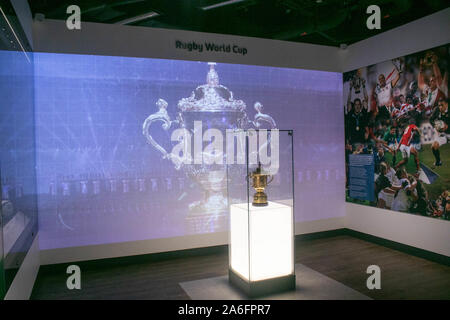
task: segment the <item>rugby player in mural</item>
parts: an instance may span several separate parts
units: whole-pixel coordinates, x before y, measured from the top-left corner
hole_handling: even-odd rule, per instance
[[[349,84],[349,92],[347,100],[347,114],[354,110],[355,104],[359,101],[363,109],[363,113],[368,112],[368,96],[366,88],[366,80],[362,76],[362,70],[358,69],[354,76],[352,78]],[[354,99],[352,104],[352,91],[354,91]]]
[[[416,165],[417,173],[417,176],[420,172],[420,165],[418,151],[418,147],[414,143],[414,138],[418,136],[420,139],[420,132],[419,128],[415,124],[415,120],[411,118],[409,124],[405,129],[401,138],[398,149],[401,153],[403,158],[395,167],[396,171],[400,166],[407,164],[411,153],[413,154]]]
[[[384,62],[344,74],[344,84],[348,83],[350,89],[346,98],[347,108],[351,110],[346,116],[346,135],[347,147],[346,152],[354,154],[374,154],[374,164],[375,200],[370,205],[446,219],[450,219],[450,185],[449,170],[446,163],[450,153],[450,131],[448,103],[448,68],[450,64],[449,55],[450,49],[448,45]],[[364,100],[363,82],[359,80],[361,74],[365,74],[366,87],[369,92],[369,107],[363,118]],[[388,178],[390,164],[394,168],[391,171],[401,174],[403,180],[401,184]],[[354,83],[359,85],[359,94],[363,98],[357,97]],[[349,201],[358,201],[362,200],[349,197]],[[412,155],[414,162],[409,160]]]
[[[447,81],[446,76],[447,78],[447,71],[445,74],[443,79],[440,69],[437,62],[438,58],[433,52],[428,51],[424,58],[420,59],[419,71],[418,76],[418,86],[421,91],[425,96],[425,101],[426,105],[434,109],[438,104],[439,100],[446,97],[446,93],[440,89],[446,87]],[[430,77],[426,81],[426,74],[425,69],[427,68],[432,70]]]
[[[392,163],[395,167],[396,162],[396,158],[398,146],[398,137],[397,128],[393,126],[390,126],[386,131],[381,140],[381,143],[386,150],[392,154]]]
[[[378,82],[374,90],[373,96],[376,105],[376,109],[377,119],[381,120],[385,120],[390,118],[390,114],[393,103],[393,89],[399,81],[402,71],[401,64],[393,62],[395,69],[391,72],[397,72],[395,77],[391,82],[387,82],[384,74],[379,74],[378,78]]]
[[[432,144],[432,152],[435,158],[434,166],[442,166],[442,161],[440,155],[440,147],[448,142],[450,138],[450,130],[449,123],[450,125],[448,106],[448,99],[441,98],[438,103],[438,108],[435,109],[430,119],[431,123],[437,132],[438,133],[435,137],[435,140]]]

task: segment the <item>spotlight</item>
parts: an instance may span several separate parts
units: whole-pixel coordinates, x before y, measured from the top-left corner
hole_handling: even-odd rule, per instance
[[[226,1],[215,4],[209,6],[201,7],[201,9],[205,11],[221,7],[237,3],[247,1],[245,0],[228,0],[230,1]]]
[[[115,24],[120,24],[125,25],[152,18],[158,17],[160,15],[156,12],[152,11],[141,15],[136,16],[119,21],[115,22]]]

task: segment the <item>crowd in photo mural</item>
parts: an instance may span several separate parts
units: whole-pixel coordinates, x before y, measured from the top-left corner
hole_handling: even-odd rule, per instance
[[[348,154],[372,154],[374,158],[374,201],[366,201],[366,204],[396,211],[413,213],[421,215],[450,220],[450,135],[448,101],[448,74],[450,46],[446,45],[345,73],[344,80],[347,189],[349,185],[348,171]],[[362,202],[347,196],[349,202]]]

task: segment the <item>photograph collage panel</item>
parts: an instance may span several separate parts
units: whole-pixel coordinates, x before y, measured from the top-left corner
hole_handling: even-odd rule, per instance
[[[405,212],[442,219],[450,220],[450,135],[448,103],[448,90],[449,44],[344,73],[343,80],[345,118],[347,190],[347,201],[401,212]],[[352,181],[349,177],[349,155],[373,155],[373,181],[366,180],[368,184],[373,183],[374,194],[365,199],[350,197],[350,193]]]

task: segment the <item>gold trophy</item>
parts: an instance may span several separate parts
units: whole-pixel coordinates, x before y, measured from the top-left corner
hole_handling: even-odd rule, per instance
[[[438,58],[434,52],[432,51],[427,51],[423,59],[421,59],[421,61],[425,67],[430,68],[432,68],[435,63],[437,63]]]
[[[274,176],[268,174],[262,173],[261,167],[261,163],[259,163],[255,171],[251,173],[249,177],[253,180],[252,186],[256,191],[253,197],[253,203],[252,201],[253,206],[260,206],[260,207],[268,205],[267,196],[264,191],[267,185],[272,182]],[[269,178],[270,176],[270,180],[268,180]]]

